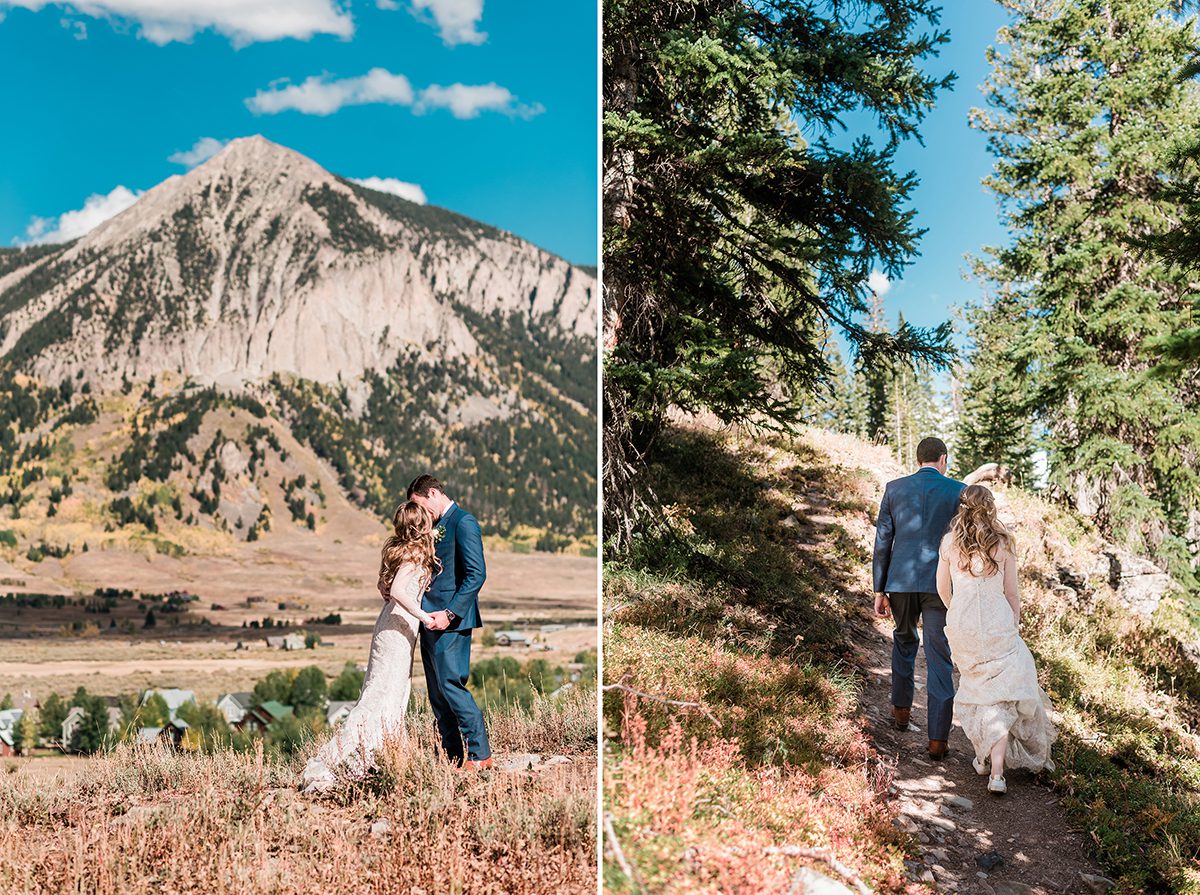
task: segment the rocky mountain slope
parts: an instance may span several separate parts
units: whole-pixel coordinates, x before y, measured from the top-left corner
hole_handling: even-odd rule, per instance
[[[70,485],[51,473],[51,456],[73,432],[90,426],[104,431],[103,448],[93,459],[105,492],[100,511],[112,525],[154,527],[165,520],[226,531],[244,539],[261,532],[271,509],[261,478],[269,454],[286,465],[286,453],[246,420],[278,421],[336,476],[338,487],[358,506],[386,516],[411,476],[430,468],[448,481],[493,531],[504,535],[524,526],[543,531],[542,546],[554,547],[594,531],[596,281],[594,275],[504,232],[447,211],[362,188],[259,136],[236,140],[204,165],[146,191],[136,204],[71,244],[0,251],[0,388],[7,419],[0,419],[0,484],[15,512],[47,499],[56,506]],[[323,498],[294,483],[288,496],[296,523],[316,528]],[[235,412],[245,418],[233,429],[212,425],[215,414]]]
[[[135,205],[72,244],[37,253],[0,277],[1,354],[40,378],[54,383],[86,368],[89,378],[108,384],[174,370],[204,383],[242,383],[285,372],[326,384],[390,367],[408,348],[431,360],[473,358],[484,352],[463,310],[479,315],[515,316],[524,325],[538,324],[583,339],[595,332],[596,300],[593,276],[510,235],[440,209],[422,206],[341,180],[303,156],[256,136],[233,141],[218,155],[186,175],[172,177],[147,192]]]

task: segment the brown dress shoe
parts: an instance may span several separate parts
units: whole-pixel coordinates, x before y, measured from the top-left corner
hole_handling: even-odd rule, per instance
[[[909,724],[911,708],[900,708],[893,706],[892,712],[896,728],[907,731]]]
[[[466,760],[462,769],[469,771],[478,771],[483,769],[492,767],[493,761],[490,756],[482,760]]]
[[[931,759],[936,760],[941,760],[945,758],[949,750],[947,741],[943,740],[930,740],[928,747],[928,754]]]

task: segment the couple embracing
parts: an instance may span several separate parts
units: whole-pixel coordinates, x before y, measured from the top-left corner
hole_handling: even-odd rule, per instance
[[[303,774],[305,791],[322,791],[335,785],[339,768],[352,777],[361,776],[372,767],[386,736],[401,734],[410,694],[416,642],[419,638],[429,698],[446,759],[472,771],[492,766],[491,753],[483,715],[466,686],[469,677],[472,630],[482,626],[477,597],[487,575],[479,522],[446,495],[442,484],[431,475],[422,475],[409,484],[407,499],[393,513],[393,532],[382,549],[378,587],[384,603],[374,627],[368,664],[359,701],[336,733],[307,764]]]
[[[988,791],[1000,795],[1006,791],[1005,768],[1054,769],[1049,752],[1057,734],[1048,716],[1049,702],[1038,683],[1032,655],[1018,633],[1020,602],[1014,537],[998,519],[993,493],[981,484],[966,485],[947,476],[948,450],[939,438],[925,438],[917,447],[918,472],[887,484],[879,510],[873,566],[876,616],[894,618],[891,694],[893,717],[899,730],[916,730],[910,722],[919,619],[924,628],[927,671],[928,755],[935,760],[946,758],[951,724],[955,713],[974,750],[973,766],[980,775],[989,774]],[[951,665],[957,665],[961,681],[956,694]]]

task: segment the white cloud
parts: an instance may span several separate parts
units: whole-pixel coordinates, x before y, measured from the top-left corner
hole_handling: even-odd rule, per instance
[[[406,76],[392,74],[384,69],[375,67],[364,76],[331,81],[327,75],[311,76],[300,84],[277,87],[273,84],[269,89],[256,91],[255,96],[246,100],[248,107],[257,114],[275,114],[289,109],[316,115],[329,115],[345,106],[379,103],[403,105],[411,105],[415,99],[412,87]]]
[[[420,16],[431,18],[446,46],[462,44],[480,45],[486,41],[487,34],[479,31],[477,27],[483,15],[483,0],[412,0],[413,11]],[[392,0],[378,0],[383,8],[396,8]],[[383,4],[392,3],[390,7]]]
[[[531,105],[519,103],[514,95],[509,90],[494,83],[482,85],[466,85],[458,83],[447,86],[431,85],[422,90],[413,110],[420,114],[430,109],[446,108],[455,118],[468,119],[477,117],[481,111],[492,111],[528,119],[542,113],[545,109],[540,103]]]
[[[423,205],[427,202],[426,194],[420,185],[406,182],[391,178],[382,178],[373,176],[364,178],[347,178],[353,182],[370,189],[395,195],[412,202]]]
[[[119,185],[106,195],[94,194],[88,197],[81,209],[64,212],[56,218],[46,218],[34,217],[27,228],[25,244],[57,243],[70,241],[86,234],[97,226],[133,205],[141,194]]]
[[[494,83],[479,85],[430,85],[416,93],[407,78],[376,67],[364,76],[333,80],[327,75],[311,76],[298,85],[276,82],[245,101],[255,114],[274,114],[287,110],[322,116],[331,114],[346,106],[380,103],[409,106],[418,114],[437,109],[446,109],[456,118],[470,120],[486,110],[527,119],[546,111],[540,103],[522,104],[508,89]]]
[[[86,22],[78,19],[61,18],[60,21],[61,26],[74,32],[73,36],[77,40],[86,40],[88,35]]]
[[[221,151],[229,140],[221,140],[211,137],[202,137],[188,150],[175,152],[168,157],[168,161],[185,166],[189,169],[193,168],[211,158]]]
[[[60,7],[71,13],[91,17],[138,23],[142,36],[156,44],[190,40],[196,33],[210,28],[228,37],[236,45],[292,38],[306,40],[317,34],[330,34],[345,38],[352,36],[354,29],[352,15],[336,0],[178,0],[0,0],[0,15],[5,9],[20,8],[36,11],[46,7]]]
[[[886,275],[879,271],[872,271],[868,277],[867,283],[872,292],[881,297],[885,296],[890,290],[892,282]]]

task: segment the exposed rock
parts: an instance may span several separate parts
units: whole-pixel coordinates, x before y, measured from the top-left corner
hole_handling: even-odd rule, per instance
[[[894,822],[897,827],[905,832],[914,833],[919,829],[918,824],[905,814],[900,814],[895,818]]]
[[[973,809],[974,805],[973,801],[967,798],[960,796],[951,794],[944,797],[944,803],[951,806],[965,810],[969,810]]]
[[[792,878],[792,884],[789,888],[789,892],[805,893],[805,895],[855,895],[845,884],[809,867],[805,867],[796,871]]]
[[[540,761],[540,756],[532,753],[520,753],[509,756],[499,757],[494,758],[494,766],[499,769],[512,771],[529,770]]]
[[[1089,578],[1106,586],[1134,613],[1147,618],[1152,614],[1171,587],[1171,579],[1169,575],[1151,562],[1116,546],[1108,545],[1089,571]]]
[[[1004,864],[1006,860],[996,850],[989,851],[975,856],[975,863],[985,871],[991,871],[995,868]]]
[[[493,766],[499,769],[509,771],[542,771],[563,764],[568,764],[572,761],[568,757],[559,755],[549,756],[542,756],[532,753],[518,753],[504,756],[496,755],[493,759]]]
[[[1052,585],[1051,591],[1058,596],[1064,598],[1073,603],[1079,602],[1080,593],[1071,587],[1063,584]]]
[[[1077,593],[1085,593],[1090,591],[1088,580],[1086,575],[1065,565],[1059,564],[1056,570],[1058,578],[1062,585]]]
[[[245,472],[248,466],[248,459],[235,441],[227,440],[221,447],[218,453],[219,460],[227,475],[232,477],[237,476]]]
[[[389,821],[381,818],[375,821],[370,828],[370,833],[373,837],[380,838],[386,837],[391,832],[391,826]]]
[[[1080,875],[1082,880],[1089,890],[1096,895],[1104,895],[1115,885],[1114,881],[1103,876],[1090,874],[1081,873]]]

